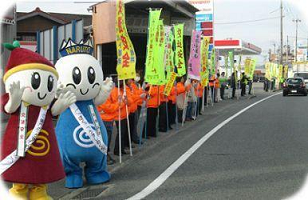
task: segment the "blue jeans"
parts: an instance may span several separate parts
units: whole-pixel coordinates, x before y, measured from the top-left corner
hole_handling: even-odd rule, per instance
[[[193,106],[194,102],[188,102],[186,114],[186,119],[191,119],[192,117]]]
[[[108,151],[109,153],[111,140],[113,129],[113,125],[114,121],[103,121],[104,124],[106,128],[108,137]]]

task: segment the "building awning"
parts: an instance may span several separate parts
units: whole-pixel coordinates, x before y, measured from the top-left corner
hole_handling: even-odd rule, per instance
[[[256,45],[249,43],[239,39],[227,39],[225,40],[215,40],[214,43],[215,49],[219,50],[220,55],[227,55],[229,51],[233,51],[234,53],[234,55],[257,55],[261,54],[262,50],[261,48],[256,46]]]

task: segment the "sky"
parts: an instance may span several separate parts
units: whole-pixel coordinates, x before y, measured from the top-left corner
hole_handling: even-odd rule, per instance
[[[241,39],[256,45],[262,48],[262,54],[257,59],[259,64],[263,64],[268,55],[269,49],[274,49],[274,43],[276,46],[276,51],[280,43],[280,0],[214,0],[214,33],[215,39],[223,39],[228,38]],[[291,21],[297,18],[301,20],[298,31],[298,41],[306,45],[308,36],[308,12],[303,10],[308,7],[308,0],[283,0],[284,14],[284,44],[286,44],[287,38],[287,35],[290,43],[294,48],[295,42],[295,23]],[[26,1],[17,1],[17,11],[22,12],[29,12],[39,7],[44,11],[49,12],[70,13],[91,14],[86,10],[90,6],[100,1],[93,0],[55,0],[39,1],[30,0]],[[249,21],[251,22],[243,23],[245,21]]]

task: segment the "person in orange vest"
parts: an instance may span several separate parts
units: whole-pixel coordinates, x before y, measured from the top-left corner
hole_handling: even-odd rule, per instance
[[[138,118],[137,117],[138,113],[137,108],[138,110],[138,102],[142,101],[142,98],[144,98],[145,94],[142,94],[143,92],[139,90],[139,89],[135,83],[134,80],[131,79],[127,81],[127,91],[129,91],[132,95],[132,104],[130,104],[129,109],[130,114],[129,115],[129,119],[130,131],[132,140],[135,144],[139,144],[139,138],[137,132],[137,122]]]
[[[146,138],[155,137],[157,137],[157,133],[156,120],[158,112],[159,102],[159,86],[153,85],[147,85],[145,91],[146,89],[148,97],[147,101],[147,105],[146,132]],[[143,137],[145,137],[145,131],[143,131]]]
[[[185,91],[184,81],[184,77],[177,77],[176,82],[176,94],[175,98],[177,99],[172,99],[172,102],[174,102],[177,110],[178,118],[178,123],[181,123],[182,121],[182,116],[184,107],[185,93],[186,89]]]
[[[97,107],[98,110],[100,114],[101,119],[102,119],[107,131],[108,137],[108,143],[107,160],[107,164],[110,165],[114,164],[115,162],[115,161],[110,155],[110,142],[111,144],[113,130],[114,120],[117,116],[117,115],[119,108],[125,106],[125,105],[122,101],[121,104],[119,102],[115,102],[113,103],[110,97],[110,95],[105,102],[105,103],[98,106]]]
[[[217,85],[217,81],[219,85],[219,83],[218,79],[217,79],[215,74],[213,74],[210,78],[209,82],[209,86],[211,90],[210,93],[211,91],[212,101],[213,99],[215,103],[219,102],[217,100],[217,87],[216,89]]]
[[[170,131],[172,129],[171,125],[175,124],[176,112],[176,98],[178,91],[177,85],[174,85],[172,88],[168,97],[168,104],[167,102],[168,108],[168,117],[169,127]]]
[[[202,87],[200,82],[198,81],[196,86],[195,89],[195,93],[197,97],[197,110],[196,115],[202,115],[201,111],[202,107],[202,103],[203,91],[203,87]]]
[[[169,122],[167,123],[168,120],[167,115],[167,107],[168,97],[164,95],[164,91],[165,85],[160,85],[159,88],[159,99],[160,103],[159,108],[159,132],[167,132],[168,128],[166,127],[169,126]]]
[[[218,99],[221,97],[218,95],[218,91],[220,90],[220,80],[219,82],[220,75],[221,74],[217,73],[214,84],[215,94],[215,101],[218,102]]]
[[[118,131],[115,143],[114,154],[115,155],[119,155],[119,122],[121,125],[121,148],[122,146],[121,152],[122,154],[126,154],[125,149],[124,151],[125,146],[127,147],[129,142],[128,139],[127,115],[126,109],[126,105],[129,106],[132,104],[132,96],[130,92],[131,91],[126,91],[126,95],[124,95],[124,92],[123,81],[120,81],[120,85],[118,85],[118,81],[116,78],[115,82],[115,86],[111,92],[110,94],[110,98],[111,102],[115,104],[118,103],[121,105],[125,104],[123,105],[125,106],[120,106],[120,114],[119,116],[119,111],[117,111],[114,119],[116,123],[117,129]],[[120,93],[118,93],[118,86],[120,89]]]
[[[140,83],[141,77],[140,79],[140,74],[138,73],[136,73],[136,78],[135,76],[134,82],[132,82],[131,86],[135,89],[133,90],[138,90],[139,95],[140,93],[141,98],[138,99],[137,103],[138,107],[137,108],[136,123],[137,125],[139,118],[143,102],[146,100],[146,94],[142,87],[141,87]]]

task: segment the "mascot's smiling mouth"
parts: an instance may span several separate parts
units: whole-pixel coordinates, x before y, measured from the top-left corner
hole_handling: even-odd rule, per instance
[[[82,89],[80,89],[80,93],[83,95],[86,95],[89,91],[89,90],[88,88],[84,94],[82,91]]]
[[[40,100],[42,100],[47,96],[47,92],[43,97],[40,97],[40,92],[38,92],[38,95],[37,95]]]

